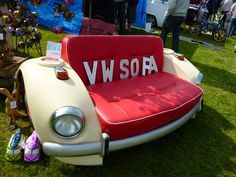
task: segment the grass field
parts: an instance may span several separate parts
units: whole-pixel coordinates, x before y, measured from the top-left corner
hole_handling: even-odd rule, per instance
[[[103,166],[87,167],[75,166],[62,163],[51,157],[45,156],[38,162],[34,164],[30,164],[26,163],[22,160],[12,163],[4,160],[5,149],[8,141],[11,135],[14,131],[9,130],[7,123],[7,118],[4,112],[4,99],[0,99],[0,176],[15,176],[19,177],[34,176],[38,176],[42,177],[49,176],[61,177],[61,176],[96,177],[175,177],[236,177],[236,53],[233,53],[233,47],[236,43],[236,38],[226,40],[225,43],[216,43],[207,35],[203,35],[197,38],[214,44],[215,48],[214,50],[205,47],[200,44],[181,41],[181,51],[204,75],[204,79],[201,85],[204,91],[204,110],[186,124],[175,132],[155,141],[132,148],[111,153],[105,160]],[[59,41],[63,35],[56,35],[46,29],[40,28],[43,35],[43,39],[42,43],[44,54],[47,41]],[[145,34],[142,30],[134,29],[134,34]],[[17,122],[23,125],[27,126],[27,122]],[[31,51],[31,55],[35,57],[37,53]],[[187,32],[183,32],[184,36],[190,37]],[[170,37],[167,45],[170,46]]]

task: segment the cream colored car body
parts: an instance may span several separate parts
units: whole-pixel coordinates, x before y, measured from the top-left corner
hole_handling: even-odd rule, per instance
[[[79,77],[71,67],[67,65],[64,66],[68,72],[70,78],[64,81],[57,79],[55,74],[53,65],[45,66],[42,65],[41,58],[37,59],[32,59],[25,62],[20,66],[19,70],[23,74],[28,110],[33,124],[36,131],[40,136],[41,143],[46,142],[53,142],[71,144],[75,144],[87,142],[95,142],[100,141],[101,137],[101,130],[100,125],[97,118],[94,107],[89,95],[85,87]],[[58,109],[65,106],[72,106],[80,108],[84,113],[86,118],[85,127],[82,134],[77,137],[73,138],[63,138],[59,136],[53,131],[52,127],[51,118],[53,113]],[[69,163],[76,164],[82,164],[87,165],[86,161],[93,162],[93,165],[97,165],[102,163],[102,157],[99,155],[91,155],[93,156],[75,157],[69,157],[71,158],[63,157],[58,157],[59,160]]]
[[[179,60],[177,56],[179,54],[176,54],[173,50],[165,48],[164,51],[164,60],[163,71],[177,76],[181,78],[196,84],[200,84],[203,77],[203,76],[195,66],[185,58],[183,59],[185,60]]]
[[[85,87],[77,73],[67,64],[62,61],[55,63],[48,63],[40,58],[35,59],[30,59],[22,64],[16,73],[15,77],[19,77],[19,73],[22,73],[24,83],[26,104],[28,108],[28,112],[36,131],[40,137],[40,141],[46,154],[53,155],[59,160],[67,163],[79,165],[100,165],[103,163],[104,149],[105,148],[103,135],[98,118],[96,114],[94,105]],[[53,130],[52,123],[52,116],[55,111],[66,106],[71,106],[80,108],[85,113],[85,127],[79,136],[68,138],[61,137]],[[109,143],[109,151],[113,151],[130,147],[161,137],[175,130],[183,124],[198,110],[200,110],[200,106],[198,104],[195,109],[181,121],[179,120],[172,124],[158,129],[158,130],[134,137],[116,141]],[[186,59],[183,61],[177,60],[175,53],[169,49],[164,49],[164,62],[163,71],[173,74],[197,84],[198,84],[200,72]],[[63,66],[67,71],[69,76],[69,80],[61,80],[57,79],[54,69],[55,66]],[[78,148],[82,150],[84,155],[80,156],[76,154]],[[87,153],[87,148],[92,149],[91,153]],[[70,152],[70,146],[72,146],[72,152]],[[54,150],[58,152],[53,153]],[[65,150],[62,148],[66,147]]]

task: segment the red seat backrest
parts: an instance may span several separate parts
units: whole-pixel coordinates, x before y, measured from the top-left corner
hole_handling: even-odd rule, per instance
[[[162,70],[163,62],[163,44],[161,38],[154,36],[137,36],[133,35],[127,36],[120,36],[98,35],[70,35],[63,38],[62,43],[62,57],[77,73],[81,78],[85,85],[116,80],[142,75],[143,69],[148,69],[147,64],[151,62],[145,60],[146,64],[143,63],[145,59],[150,58],[154,59],[155,63],[150,65],[151,67],[155,65],[157,66],[158,70]]]

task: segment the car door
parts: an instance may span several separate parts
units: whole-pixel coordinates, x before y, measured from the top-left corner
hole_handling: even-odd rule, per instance
[[[165,15],[165,13],[167,9],[168,4],[168,0],[147,0],[147,6],[146,8],[147,18],[152,20],[150,21],[155,24],[157,26],[162,27]]]

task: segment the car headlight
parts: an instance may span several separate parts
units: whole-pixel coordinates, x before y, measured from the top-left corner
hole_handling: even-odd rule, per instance
[[[55,132],[59,135],[63,137],[73,137],[79,135],[82,131],[84,127],[85,120],[83,112],[78,108],[74,107],[63,107],[55,111],[54,115],[53,113],[52,124],[53,128]]]

